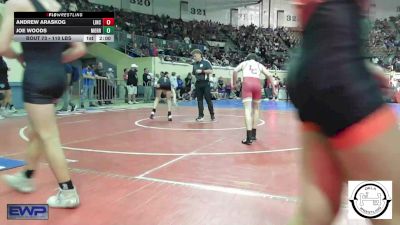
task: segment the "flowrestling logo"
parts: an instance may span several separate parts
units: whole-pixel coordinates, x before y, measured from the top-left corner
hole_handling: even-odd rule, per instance
[[[358,219],[362,218],[375,219],[392,219],[392,181],[348,181],[348,196],[351,206],[348,211],[348,215],[350,219]]]

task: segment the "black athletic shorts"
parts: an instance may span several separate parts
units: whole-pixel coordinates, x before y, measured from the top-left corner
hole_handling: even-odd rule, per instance
[[[168,91],[172,91],[171,88],[156,88],[156,90],[160,90],[166,92]]]
[[[57,70],[50,72],[37,72],[30,74],[29,71],[26,71],[24,76],[23,89],[24,102],[35,104],[52,104],[56,102],[63,94],[67,86],[67,77],[62,69],[64,67],[59,67],[61,68],[58,72]]]
[[[323,133],[329,137],[333,137],[372,114],[384,105],[382,94],[377,81],[373,77],[371,73],[367,68],[362,53],[363,45],[361,37],[361,10],[353,0],[327,0],[318,6],[305,27],[300,52],[293,58],[288,75],[288,91],[291,99],[296,108],[301,121],[317,125]]]

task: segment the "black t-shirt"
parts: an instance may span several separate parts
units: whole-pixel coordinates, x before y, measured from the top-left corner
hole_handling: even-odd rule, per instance
[[[194,74],[196,78],[196,82],[198,81],[202,81],[210,79],[207,77],[205,73],[196,74],[196,70],[200,69],[203,70],[208,70],[212,69],[211,63],[207,60],[203,59],[202,60],[198,62],[194,62],[193,65],[193,72],[192,70],[193,76]]]
[[[138,83],[137,70],[129,70],[128,75],[127,85],[130,85],[137,86]]]
[[[144,73],[143,76],[143,86],[151,86],[151,78],[150,74],[146,73]]]
[[[187,77],[185,79],[185,87],[186,89],[190,89],[191,87],[192,79]]]
[[[98,68],[95,70],[95,74],[102,77],[106,77],[105,70],[103,68],[99,69]]]

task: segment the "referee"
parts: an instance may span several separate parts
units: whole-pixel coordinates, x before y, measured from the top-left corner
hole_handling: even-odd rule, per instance
[[[192,74],[196,76],[195,90],[198,103],[198,112],[199,110],[198,118],[196,118],[196,121],[200,122],[204,120],[204,113],[203,98],[207,99],[206,100],[211,117],[211,120],[214,121],[215,119],[213,104],[211,100],[211,92],[209,82],[209,75],[213,73],[213,70],[210,62],[202,58],[202,52],[198,49],[196,49],[191,52],[195,62],[193,64],[193,70]]]

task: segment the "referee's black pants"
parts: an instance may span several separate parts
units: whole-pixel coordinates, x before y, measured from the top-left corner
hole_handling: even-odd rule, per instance
[[[195,85],[195,90],[198,103],[199,118],[200,117],[204,117],[204,112],[203,99],[205,98],[207,103],[210,114],[210,115],[214,115],[214,111],[213,104],[211,100],[212,99],[210,85],[209,86],[209,81],[197,81]]]

